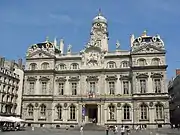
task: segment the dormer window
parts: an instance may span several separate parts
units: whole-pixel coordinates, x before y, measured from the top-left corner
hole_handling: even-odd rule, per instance
[[[125,68],[129,66],[129,65],[128,61],[123,61],[122,64],[122,68]]]
[[[65,70],[66,69],[66,65],[64,64],[60,64],[59,66],[59,70]]]
[[[74,70],[79,68],[77,63],[73,63],[72,65],[71,63],[71,69],[75,69]]]
[[[45,70],[48,69],[49,65],[49,63],[45,63],[47,62],[43,63],[41,66],[41,69]]]
[[[116,63],[112,61],[110,62],[108,62],[108,68],[116,68]]]
[[[152,65],[160,65],[160,59],[158,58],[153,58],[152,61]]]
[[[138,61],[138,65],[141,66],[145,66],[146,64],[146,60],[144,59],[139,59]]]
[[[37,66],[37,64],[35,63],[31,63],[30,66],[30,70],[36,70]]]

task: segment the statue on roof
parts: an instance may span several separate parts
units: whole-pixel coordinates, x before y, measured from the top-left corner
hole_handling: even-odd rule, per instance
[[[73,46],[69,44],[67,51],[69,54],[71,51],[72,47]]]
[[[148,31],[144,30],[141,36],[144,37],[148,36],[147,35],[147,32]]]
[[[117,39],[116,45],[116,49],[120,49],[120,44],[118,40]]]
[[[46,42],[49,42],[49,37],[47,35],[46,40]]]

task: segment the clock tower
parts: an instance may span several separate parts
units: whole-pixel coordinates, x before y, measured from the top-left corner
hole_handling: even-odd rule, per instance
[[[108,38],[107,23],[107,19],[102,15],[100,11],[99,10],[99,14],[93,19],[91,31],[90,38],[90,45],[96,46],[102,49],[102,51],[108,51]]]

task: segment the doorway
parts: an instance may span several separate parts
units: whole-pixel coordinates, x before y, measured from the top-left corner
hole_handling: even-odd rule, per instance
[[[97,117],[98,113],[96,112],[98,112],[97,105],[95,104],[87,104],[86,107],[88,119],[88,122],[93,123],[97,123],[97,119],[98,121]]]

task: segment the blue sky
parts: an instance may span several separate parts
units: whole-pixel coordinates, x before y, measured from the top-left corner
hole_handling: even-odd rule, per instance
[[[72,44],[74,52],[80,51],[87,42],[88,42],[92,19],[97,15],[99,7],[101,9],[103,14],[108,20],[109,32],[110,36],[109,47],[111,50],[115,49],[116,40],[120,41],[122,49],[130,49],[129,41],[129,37],[132,33],[138,36],[146,29],[149,35],[160,34],[161,38],[164,40],[167,51],[168,77],[169,78],[175,75],[175,69],[180,67],[180,57],[179,59],[180,47],[179,43],[180,37],[180,0],[0,0],[0,55],[8,58],[9,59],[17,59],[21,57],[25,58],[25,53],[28,47],[32,44],[44,41],[47,35],[53,41],[55,37],[59,38],[64,38],[66,45]]]

